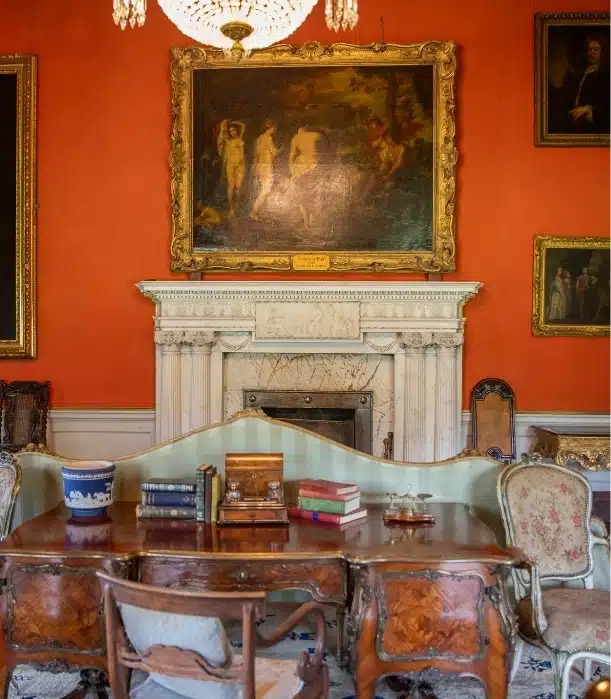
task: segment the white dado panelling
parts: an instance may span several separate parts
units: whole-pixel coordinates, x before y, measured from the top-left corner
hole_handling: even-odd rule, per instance
[[[155,410],[58,410],[49,411],[49,445],[52,450],[64,456],[75,458],[112,458],[148,449],[155,444]],[[609,415],[597,413],[524,412],[516,414],[516,442],[518,459],[522,452],[528,452],[533,440],[531,425],[535,424],[556,427],[580,426],[585,428],[609,426]],[[462,427],[462,446],[470,444],[470,413],[464,410],[461,417]],[[598,477],[609,479],[608,472]]]
[[[58,409],[49,411],[48,438],[50,449],[65,457],[91,459],[112,458],[148,449],[155,444],[155,411],[146,409],[139,410],[101,409],[94,410]]]

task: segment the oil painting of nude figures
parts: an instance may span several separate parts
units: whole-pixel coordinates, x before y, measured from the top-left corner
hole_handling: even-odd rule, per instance
[[[557,335],[593,335],[608,336],[610,320],[610,247],[608,238],[570,238],[539,236],[535,240],[534,319],[534,334]]]
[[[286,268],[291,269],[291,254],[325,253],[348,269],[351,253],[379,254],[390,260],[410,259],[435,255],[443,226],[451,243],[443,248],[446,255],[453,255],[453,222],[439,216],[440,202],[436,202],[436,145],[438,122],[434,107],[438,101],[433,64],[321,65],[301,60],[296,65],[218,66],[194,69],[191,74],[191,120],[192,153],[189,177],[190,211],[191,257],[227,269],[233,267],[232,259],[242,260],[256,256],[255,267],[272,268],[286,258]],[[453,176],[452,161],[443,174]],[[290,253],[285,258],[273,253]]]

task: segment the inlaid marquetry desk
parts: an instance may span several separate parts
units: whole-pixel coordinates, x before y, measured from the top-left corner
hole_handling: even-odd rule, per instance
[[[0,645],[2,665],[0,697],[4,697],[12,669],[19,663],[66,664],[106,670],[106,662],[101,589],[95,574],[97,570],[155,585],[223,590],[298,589],[308,591],[317,601],[337,607],[339,625],[344,626],[344,609],[348,612],[346,627],[358,699],[371,699],[379,677],[416,674],[430,668],[446,673],[467,673],[479,677],[490,699],[506,697],[514,634],[513,617],[506,602],[505,581],[509,567],[519,561],[516,552],[498,547],[493,532],[460,504],[432,504],[436,526],[424,528],[384,525],[381,509],[371,508],[367,520],[341,528],[301,520],[273,527],[221,527],[190,522],[137,521],[134,503],[118,503],[110,508],[108,520],[84,527],[72,522],[63,504],[21,525],[0,546],[0,611],[4,619]]]

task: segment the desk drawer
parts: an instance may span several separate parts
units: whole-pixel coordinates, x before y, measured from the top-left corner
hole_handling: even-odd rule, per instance
[[[308,591],[319,601],[343,603],[346,597],[347,578],[346,565],[343,561],[331,559],[297,561],[263,560],[194,561],[189,559],[152,557],[141,559],[141,582],[148,584],[177,588],[192,587],[204,590],[226,591],[257,590],[302,589]]]

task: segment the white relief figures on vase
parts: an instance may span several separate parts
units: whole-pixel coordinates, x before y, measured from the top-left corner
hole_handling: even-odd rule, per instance
[[[90,509],[110,506],[113,501],[113,483],[105,483],[105,492],[101,492],[89,493],[85,495],[80,491],[70,490],[69,495],[65,497],[65,503],[68,507],[76,509]]]

